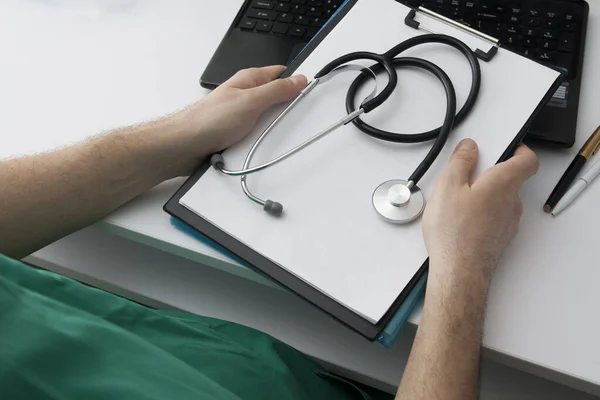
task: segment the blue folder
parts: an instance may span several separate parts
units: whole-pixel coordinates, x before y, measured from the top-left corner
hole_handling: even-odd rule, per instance
[[[417,283],[412,291],[407,297],[394,316],[376,340],[387,348],[391,348],[395,340],[400,333],[411,314],[424,296],[427,278],[426,272]],[[237,262],[254,271],[267,279],[271,280],[269,277],[259,272],[243,261],[230,253],[217,244],[202,235],[177,219],[172,217],[171,222],[173,226],[189,235],[190,235],[202,242],[218,251],[232,260]]]

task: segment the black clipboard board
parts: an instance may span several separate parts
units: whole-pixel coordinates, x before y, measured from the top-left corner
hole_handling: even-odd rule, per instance
[[[375,324],[368,321],[279,266],[212,224],[212,223],[181,205],[180,200],[204,174],[210,167],[210,160],[205,160],[197,172],[192,175],[164,206],[164,211],[196,231],[220,247],[234,255],[271,279],[312,304],[357,333],[372,341],[377,339],[427,270],[429,260],[425,260],[423,264],[381,319]],[[359,0],[350,0],[332,19],[298,56],[283,73],[282,77],[290,76],[304,61],[327,35]],[[527,121],[521,130],[497,162],[504,161],[511,157],[522,141],[537,115],[550,100],[567,75],[563,72],[557,69],[561,73]]]

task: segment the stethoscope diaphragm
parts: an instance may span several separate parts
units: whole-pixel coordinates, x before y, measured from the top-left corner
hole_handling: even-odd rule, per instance
[[[395,224],[405,224],[413,221],[420,217],[425,208],[426,202],[423,193],[419,187],[415,185],[410,185],[408,181],[404,180],[389,180],[378,186],[373,193],[372,198],[373,207],[382,218],[388,222]]]

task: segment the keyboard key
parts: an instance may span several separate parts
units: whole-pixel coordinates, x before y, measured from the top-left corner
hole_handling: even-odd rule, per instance
[[[540,24],[540,20],[539,18],[527,17],[524,20],[524,24],[528,26],[535,27],[539,26]]]
[[[570,33],[565,33],[563,34],[562,34],[558,42],[558,46],[557,47],[558,51],[571,53],[574,52],[575,48],[575,35]]]
[[[575,22],[579,21],[579,16],[571,11],[570,11],[564,14],[564,20],[568,22]]]
[[[322,12],[321,11],[319,8],[314,7],[310,7],[307,12],[307,15],[310,16],[320,16]]]
[[[315,17],[310,20],[311,25],[316,27],[320,27],[324,24],[325,20],[324,18],[320,17]]]
[[[289,33],[290,35],[300,37],[304,36],[304,35],[306,32],[306,28],[302,26],[292,25],[290,30]]]
[[[260,21],[257,23],[256,30],[259,31],[263,32],[267,32],[271,31],[273,24],[272,22],[264,21]]]
[[[523,46],[526,47],[534,47],[537,45],[538,41],[539,40],[533,37],[524,37],[522,43]]]
[[[291,10],[292,13],[297,14],[305,14],[306,12],[306,6],[297,4],[293,4]]]
[[[505,5],[496,5],[495,10],[494,10],[496,13],[503,14],[507,12],[508,12],[508,7]]]
[[[286,34],[288,31],[290,27],[290,25],[285,23],[280,23],[278,22],[274,24],[274,26],[271,32],[278,34]]]
[[[501,33],[501,29],[502,25],[496,22],[486,21],[477,21],[475,28],[482,32],[493,36],[498,35]]]
[[[274,2],[270,1],[260,0],[256,0],[252,2],[251,6],[255,8],[262,9],[272,10],[275,6]]]
[[[457,21],[460,23],[468,27],[474,27],[474,26],[476,22],[474,19],[470,18],[463,17],[463,18]]]
[[[292,14],[288,13],[283,13],[280,15],[278,20],[285,23],[292,23],[294,19],[294,17]]]
[[[473,18],[476,16],[477,12],[478,11],[474,8],[468,8],[464,7],[460,9],[461,11],[461,17],[464,18]]]
[[[540,60],[547,62],[552,61],[554,58],[554,52],[550,51],[542,50],[537,53],[537,58]]]
[[[521,54],[527,57],[533,57],[536,51],[530,48],[525,48],[522,52]]]
[[[239,25],[241,29],[252,30],[254,30],[257,21],[255,20],[245,18]]]
[[[552,40],[542,40],[540,46],[543,50],[554,50],[556,47],[556,41]]]
[[[308,17],[303,15],[300,15],[295,17],[294,23],[298,25],[308,25],[309,23],[309,19]]]
[[[540,17],[541,15],[541,14],[538,8],[530,8],[526,10],[526,15],[530,17]]]
[[[464,1],[462,0],[451,0],[450,5],[454,7],[462,7],[464,5]]]
[[[519,16],[514,15],[510,17],[508,22],[512,24],[515,24],[520,25],[522,22],[522,18]]]
[[[521,6],[517,5],[510,7],[510,12],[513,14],[517,15],[521,15],[523,14],[523,10]]]
[[[476,8],[476,4],[472,1],[466,1],[465,6],[468,9],[474,9]]]
[[[556,40],[558,37],[558,33],[557,31],[545,30],[543,31],[542,32],[542,37],[543,39]]]
[[[562,24],[561,29],[564,31],[575,32],[577,28],[577,24],[573,22],[567,22]]]
[[[291,5],[287,3],[283,2],[277,2],[275,6],[275,10],[277,11],[284,12],[289,12],[291,8]]]
[[[503,29],[504,32],[510,34],[516,34],[520,32],[521,32],[521,27],[517,25],[508,24],[510,25],[505,25]]]
[[[560,22],[559,22],[555,20],[546,20],[542,25],[543,28],[552,29],[559,29],[561,26]]]
[[[249,9],[246,15],[247,17],[266,20],[275,20],[277,17],[277,13],[272,11],[254,9],[250,8],[252,9]]]
[[[510,46],[514,47],[520,45],[522,41],[522,39],[520,36],[516,35],[505,34],[502,38],[502,42]]]
[[[500,22],[502,20],[502,16],[499,14],[491,12],[478,12],[476,15],[477,18],[483,19],[489,21],[496,21]]]
[[[555,11],[546,11],[545,13],[544,11],[544,16],[549,19],[555,19],[559,18],[559,14]]]
[[[533,28],[529,28],[525,27],[522,32],[523,32],[523,35],[531,37],[537,37],[540,35],[540,31],[537,29]]]

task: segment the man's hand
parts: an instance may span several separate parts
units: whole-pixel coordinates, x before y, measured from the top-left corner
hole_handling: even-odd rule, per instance
[[[165,180],[193,173],[202,158],[236,143],[250,132],[258,117],[270,106],[294,99],[308,82],[304,76],[277,79],[285,68],[277,66],[241,71],[199,102],[171,116],[141,125],[117,130],[59,150],[34,156],[0,162],[0,207],[0,252],[15,257],[22,257],[64,236],[95,222],[126,202]]]
[[[229,147],[245,137],[252,129],[259,116],[271,106],[293,100],[307,84],[306,77],[299,75],[284,79],[277,79],[286,68],[280,65],[271,67],[247,69],[239,72],[200,101],[174,116],[177,120],[184,122],[185,130],[192,137],[192,142],[184,141],[190,150],[191,168],[197,165],[198,159]],[[186,169],[180,172],[184,174],[191,172]]]
[[[459,268],[481,271],[485,277],[489,277],[504,250],[517,233],[519,222],[523,209],[518,193],[523,183],[538,171],[539,164],[538,159],[530,149],[522,144],[512,158],[487,170],[472,183],[472,176],[478,161],[477,144],[468,138],[458,145],[445,172],[437,184],[432,197],[425,211],[423,227],[424,237],[431,261],[432,274],[446,276],[455,272],[452,268]]]
[[[422,318],[398,394],[397,399],[424,400],[434,399],[457,400],[476,400],[478,396],[481,330],[484,318],[485,302],[492,272],[505,248],[516,234],[523,209],[518,194],[521,185],[538,170],[538,159],[528,147],[521,146],[512,158],[489,169],[472,182],[472,176],[478,161],[477,143],[467,138],[458,145],[445,172],[438,182],[426,210],[423,223],[424,238],[430,257],[428,282]]]

